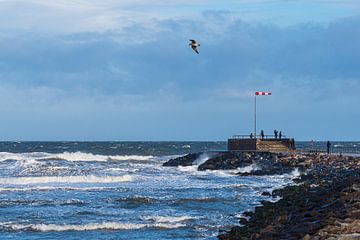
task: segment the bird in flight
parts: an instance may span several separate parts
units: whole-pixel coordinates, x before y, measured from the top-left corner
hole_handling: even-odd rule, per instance
[[[189,44],[194,51],[198,54],[200,53],[198,51],[197,48],[198,47],[201,45],[195,40],[190,39],[191,43],[189,43]]]

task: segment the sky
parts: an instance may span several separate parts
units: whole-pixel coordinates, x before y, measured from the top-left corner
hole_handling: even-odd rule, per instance
[[[20,141],[29,140],[100,140],[140,141],[195,140],[225,140],[233,134],[250,134],[254,127],[254,91],[272,91],[272,96],[261,96],[257,98],[257,128],[270,135],[276,128],[287,136],[300,140],[360,140],[359,122],[360,116],[360,4],[358,0],[243,0],[182,0],[145,0],[0,0],[0,140]],[[199,56],[188,46],[189,39],[196,39],[201,43]]]

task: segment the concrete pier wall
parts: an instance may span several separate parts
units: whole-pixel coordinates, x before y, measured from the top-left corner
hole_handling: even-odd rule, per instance
[[[290,151],[295,150],[295,143],[294,139],[287,138],[285,139],[254,139],[246,138],[242,139],[234,138],[230,138],[232,139],[228,139],[228,150],[231,151],[243,151],[247,150],[254,151],[258,150],[259,151],[280,152],[286,152]]]
[[[229,151],[244,150],[253,150],[253,151],[257,150],[257,140],[255,139],[228,139],[228,149]]]

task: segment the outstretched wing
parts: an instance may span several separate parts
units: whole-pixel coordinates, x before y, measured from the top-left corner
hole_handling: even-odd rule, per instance
[[[199,53],[196,46],[192,46],[192,48],[198,55]]]
[[[190,39],[190,40],[192,44],[196,44],[197,43],[196,40]]]

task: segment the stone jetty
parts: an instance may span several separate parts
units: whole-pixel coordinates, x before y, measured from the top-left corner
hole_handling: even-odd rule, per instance
[[[297,168],[301,173],[295,185],[276,190],[271,193],[264,192],[263,194],[282,198],[276,202],[263,201],[261,206],[256,207],[254,212],[244,212],[245,218],[239,219],[239,225],[234,227],[229,231],[220,231],[218,238],[222,240],[249,239],[328,239],[341,239],[345,240],[352,239],[360,239],[360,157],[319,154],[276,153],[264,152],[230,152],[219,152],[210,154],[208,159],[198,166],[198,170],[235,169],[255,164],[259,167],[249,173],[238,173],[238,175],[268,175],[288,173]],[[196,153],[168,161],[164,166],[190,166],[204,153]]]

